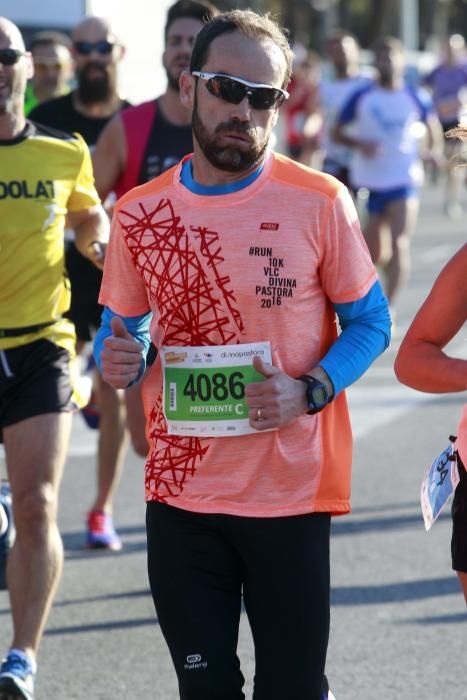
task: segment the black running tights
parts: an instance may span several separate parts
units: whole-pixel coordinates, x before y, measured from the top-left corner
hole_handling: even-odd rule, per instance
[[[236,651],[237,647],[242,594],[254,641],[256,669],[253,700],[322,700],[322,686],[329,632],[329,554],[330,514],[318,513],[288,517],[256,518],[214,514],[198,514],[151,501],[147,507],[148,565],[150,585],[161,629],[169,648],[178,678],[181,700],[240,700],[244,698],[243,687],[244,681]]]

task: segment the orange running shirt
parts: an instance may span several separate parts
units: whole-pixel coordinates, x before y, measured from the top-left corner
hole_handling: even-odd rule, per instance
[[[273,363],[294,378],[314,368],[338,335],[333,303],[353,302],[365,296],[377,279],[349,193],[337,180],[271,153],[260,176],[250,186],[233,193],[210,196],[194,194],[180,183],[181,164],[148,183],[129,192],[116,205],[99,301],[117,314],[130,317],[153,311],[150,332],[154,346],[171,345],[205,346],[270,341]],[[159,357],[144,379],[143,393],[150,449],[146,464],[146,498],[192,511],[260,517],[284,516],[319,511],[341,514],[349,511],[352,441],[347,403],[344,391],[317,416],[304,415],[278,431],[231,437],[207,438],[168,436],[161,404],[162,376]]]

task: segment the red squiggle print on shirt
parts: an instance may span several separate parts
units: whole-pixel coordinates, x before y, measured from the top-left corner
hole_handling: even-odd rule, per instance
[[[232,344],[238,343],[244,327],[230,283],[230,277],[222,272],[223,257],[218,233],[202,226],[186,228],[174,211],[171,200],[163,198],[150,212],[141,201],[132,211],[121,210],[119,219],[133,262],[143,277],[152,306],[159,313],[159,325],[163,331],[163,344],[194,346]],[[162,394],[158,393],[149,417],[149,432],[151,447],[146,466],[146,490],[148,499],[162,501],[181,494],[188,477],[193,477],[200,462],[209,448],[210,440],[167,435],[165,418],[162,409]]]

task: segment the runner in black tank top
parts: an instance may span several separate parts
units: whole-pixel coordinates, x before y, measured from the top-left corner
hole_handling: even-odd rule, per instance
[[[161,110],[157,99],[156,102],[156,110],[152,126],[142,160],[138,178],[138,184],[142,184],[156,177],[177,163],[185,155],[191,152],[193,148],[192,133],[191,126],[182,126],[176,125],[167,120]]]

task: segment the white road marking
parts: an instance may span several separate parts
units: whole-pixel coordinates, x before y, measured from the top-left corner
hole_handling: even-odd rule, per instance
[[[353,434],[355,439],[360,438],[370,433],[374,430],[391,422],[412,410],[422,402],[433,399],[432,395],[418,392],[401,385],[385,386],[383,390],[376,386],[361,386],[357,384],[347,391]]]

